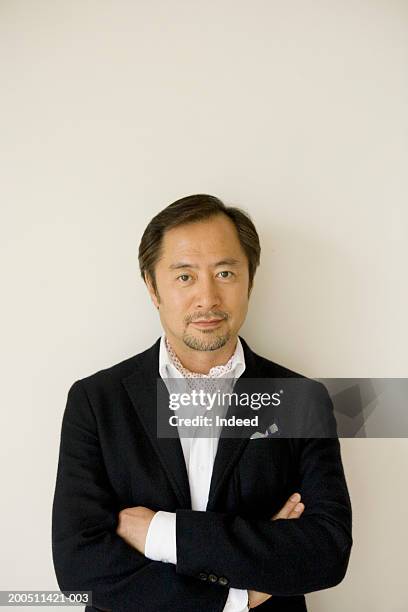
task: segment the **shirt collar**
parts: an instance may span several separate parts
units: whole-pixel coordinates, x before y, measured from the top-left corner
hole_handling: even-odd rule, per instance
[[[245,370],[245,359],[243,347],[238,335],[237,342],[234,353],[225,365],[212,367],[207,375],[190,371],[183,367],[175,354],[175,359],[169,352],[167,347],[165,334],[163,333],[160,340],[159,359],[159,373],[162,378],[171,377],[200,377],[209,378],[222,376],[228,373],[231,378],[239,378]]]

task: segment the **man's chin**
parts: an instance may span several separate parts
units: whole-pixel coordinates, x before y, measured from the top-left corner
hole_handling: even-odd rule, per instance
[[[185,334],[183,337],[183,341],[185,345],[194,350],[203,351],[213,351],[223,347],[227,343],[230,338],[230,334],[215,335],[215,330],[203,330],[196,335],[190,334]]]

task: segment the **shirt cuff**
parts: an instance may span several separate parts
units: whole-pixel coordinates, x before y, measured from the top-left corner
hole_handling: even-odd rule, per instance
[[[229,591],[227,600],[224,607],[225,612],[247,612],[249,608],[248,607],[248,598],[249,600],[248,590],[244,589],[230,588]]]
[[[151,521],[147,532],[145,546],[145,556],[152,560],[177,564],[176,533],[176,513],[164,511],[157,511]]]

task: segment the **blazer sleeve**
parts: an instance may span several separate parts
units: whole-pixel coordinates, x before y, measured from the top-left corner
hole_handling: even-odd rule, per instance
[[[325,386],[317,382],[312,405],[320,414],[319,426],[323,432],[335,432],[334,437],[315,437],[291,440],[296,450],[298,486],[295,490],[301,493],[305,508],[300,518],[271,520],[245,519],[239,516],[211,511],[194,511],[187,509],[177,509],[176,514],[177,573],[195,577],[202,571],[227,578],[230,587],[251,589],[279,596],[299,595],[335,586],[344,578],[348,565],[352,544],[352,510],[344,473],[332,402]],[[318,436],[315,419],[311,419],[314,423],[314,436]]]
[[[57,581],[61,591],[92,591],[92,604],[102,610],[121,612],[168,610],[172,609],[189,612],[194,601],[194,609],[198,611],[222,608],[222,603],[227,597],[227,590],[220,588],[216,590],[203,583],[177,574],[174,564],[151,561],[121,538],[116,532],[119,512],[122,508],[108,477],[97,433],[97,423],[83,383],[79,380],[73,383],[69,391],[62,422],[56,483],[52,509],[52,554]]]

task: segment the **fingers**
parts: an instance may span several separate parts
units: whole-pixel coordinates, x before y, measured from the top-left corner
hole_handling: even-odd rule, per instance
[[[249,590],[248,593],[248,606],[251,610],[252,609],[258,606],[263,603],[273,595],[266,593]]]
[[[286,519],[290,519],[299,518],[304,509],[304,504],[300,501],[301,497],[299,493],[295,493],[290,497],[280,511],[273,516],[272,520],[280,519],[281,518]]]
[[[300,518],[299,517],[303,511],[305,506],[304,505],[301,501],[300,503],[296,504],[296,505],[287,518],[290,519]]]

